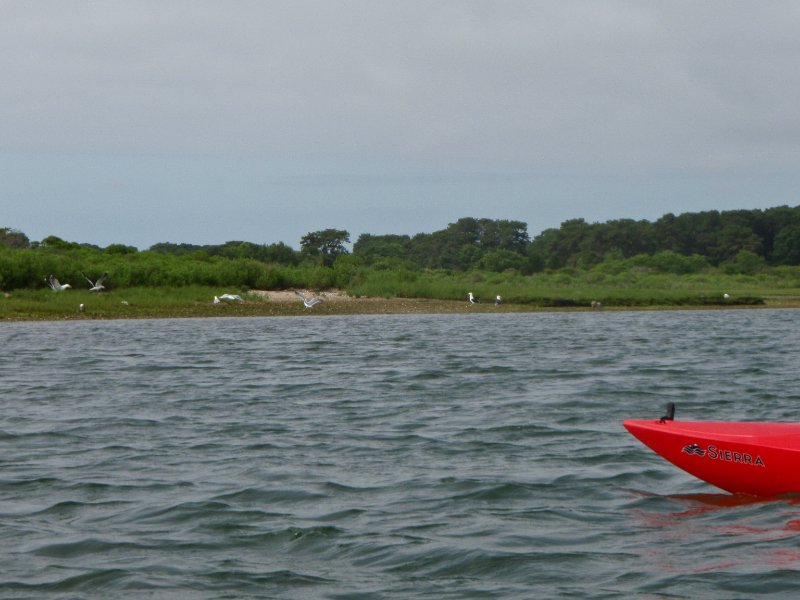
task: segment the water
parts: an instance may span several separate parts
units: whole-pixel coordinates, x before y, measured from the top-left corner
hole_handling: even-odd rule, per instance
[[[757,502],[724,494],[665,463],[623,431],[621,419],[658,417],[669,400],[677,403],[679,419],[794,420],[800,411],[797,375],[800,333],[796,311],[739,311],[329,317],[21,323],[0,324],[0,541],[0,598],[275,598],[286,599],[537,598],[745,598],[764,593],[792,597],[800,584],[800,506],[793,498]]]

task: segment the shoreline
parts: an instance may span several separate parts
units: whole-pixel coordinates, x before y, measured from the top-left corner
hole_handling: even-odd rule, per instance
[[[90,320],[239,317],[300,316],[439,314],[461,314],[583,312],[601,313],[626,311],[721,310],[800,308],[800,296],[766,296],[764,304],[692,305],[605,306],[599,309],[588,306],[553,307],[506,303],[496,306],[492,303],[469,304],[466,300],[445,300],[421,298],[400,298],[353,297],[336,290],[318,294],[322,302],[311,308],[305,308],[292,291],[251,290],[248,295],[260,297],[256,300],[247,299],[243,302],[196,302],[178,305],[164,305],[110,304],[107,300],[94,306],[88,302],[84,311],[53,311],[34,314],[2,314],[0,322]]]

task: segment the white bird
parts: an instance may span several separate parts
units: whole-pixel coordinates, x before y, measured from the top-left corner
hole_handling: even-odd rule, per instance
[[[63,291],[67,289],[71,289],[71,285],[67,284],[60,284],[59,280],[52,275],[50,275],[48,279],[45,280],[48,285],[50,286],[53,291],[58,292]]]
[[[500,295],[497,295],[495,301],[495,305],[498,306],[502,303],[502,299]]]
[[[242,296],[229,294],[225,293],[227,294],[223,294],[218,298],[221,300],[237,300],[241,302],[245,302],[244,301],[241,297]]]
[[[472,292],[468,292],[469,300],[470,304],[475,304],[479,303],[479,299],[475,297],[474,297]]]
[[[107,278],[107,273],[105,273],[98,279],[94,282],[90,279],[84,274],[82,273],[84,277],[90,285],[89,291],[99,291],[104,289],[103,281]]]
[[[305,308],[310,308],[323,301],[319,298],[315,297],[307,298],[303,292],[295,291],[295,294],[302,299]]]
[[[85,312],[85,306],[82,302],[79,306],[79,311],[81,312]]]
[[[724,293],[723,296],[724,299],[729,299],[730,297],[731,296],[727,293]]]
[[[220,300],[218,296],[217,298],[216,294],[214,297],[213,304],[220,304],[221,301]]]

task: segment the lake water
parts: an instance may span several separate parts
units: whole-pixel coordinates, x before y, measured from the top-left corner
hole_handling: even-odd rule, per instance
[[[800,587],[800,503],[792,498],[756,501],[727,495],[677,470],[638,443],[621,427],[621,419],[659,417],[668,401],[676,402],[678,419],[743,420],[797,420],[800,413],[800,313],[792,310],[556,313],[48,322],[0,324],[0,598],[306,599],[521,598],[748,598],[765,593],[792,598]]]

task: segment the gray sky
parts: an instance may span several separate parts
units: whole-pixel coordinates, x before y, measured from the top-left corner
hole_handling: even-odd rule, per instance
[[[800,3],[793,1],[551,0],[490,1],[404,0],[168,1],[0,0],[0,225],[20,229],[35,241],[52,234],[67,240],[102,245],[125,243],[144,249],[159,241],[211,244],[233,240],[298,245],[302,234],[331,226],[357,235],[432,232],[462,217],[522,220],[532,236],[578,216],[590,222],[624,218],[655,220],[666,213],[797,205],[800,195]]]

